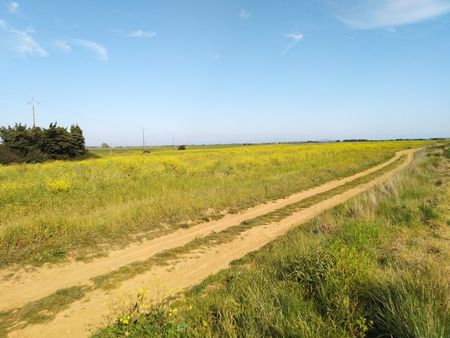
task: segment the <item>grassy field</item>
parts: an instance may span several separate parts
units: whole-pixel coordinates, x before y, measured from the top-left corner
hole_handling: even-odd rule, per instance
[[[36,264],[60,260],[70,256],[82,258],[97,254],[112,245],[122,245],[136,239],[136,235],[154,236],[207,219],[220,217],[223,212],[235,212],[263,202],[289,195],[336,178],[347,176],[384,161],[393,156],[396,150],[420,146],[424,142],[372,142],[364,143],[238,146],[224,147],[200,147],[183,152],[161,147],[149,154],[142,154],[139,150],[124,148],[113,152],[114,156],[109,157],[109,150],[96,149],[101,158],[74,162],[56,162],[41,164],[0,166],[0,267],[20,262]]]
[[[119,336],[142,337],[214,336],[241,337],[267,336],[276,337],[448,337],[450,333],[450,248],[448,244],[450,233],[450,201],[449,149],[435,148],[421,154],[409,168],[383,185],[323,214],[314,220],[292,231],[282,238],[234,263],[231,268],[211,277],[181,297],[169,298],[155,306],[143,290],[119,310],[117,321],[109,327],[98,332],[95,337],[114,337]]]
[[[101,157],[122,156],[138,156],[143,154],[143,150],[142,145],[138,147],[114,147],[110,148],[92,147],[89,148],[89,152]],[[227,149],[239,147],[243,146],[240,144],[232,144],[228,145],[190,145],[185,147],[190,150],[214,150],[226,148]],[[178,146],[148,146],[144,149],[149,153],[172,152],[178,148]]]

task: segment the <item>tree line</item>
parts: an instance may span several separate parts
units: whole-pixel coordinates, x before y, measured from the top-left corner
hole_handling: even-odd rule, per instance
[[[85,139],[81,128],[77,125],[72,125],[69,129],[64,127],[58,126],[57,123],[51,123],[48,128],[32,127],[28,127],[19,123],[12,127],[0,127],[0,138],[3,142],[0,145],[0,163],[4,164],[13,163],[31,163],[44,162],[50,160],[65,160],[86,157],[88,152],[85,146]]]

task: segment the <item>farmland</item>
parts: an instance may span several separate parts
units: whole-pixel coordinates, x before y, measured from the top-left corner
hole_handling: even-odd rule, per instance
[[[182,151],[161,148],[148,155],[125,149],[109,158],[109,151],[99,150],[102,158],[73,162],[58,161],[41,164],[31,164],[4,166],[0,167],[0,266],[22,263],[38,264],[71,258],[82,259],[97,255],[113,247],[122,246],[141,237],[155,237],[209,219],[220,218],[224,212],[234,213],[249,207],[298,192],[337,178],[348,176],[391,158],[397,150],[420,146],[423,142],[373,142],[363,143],[296,145],[270,145],[222,147],[208,147]]]
[[[285,338],[450,338],[450,97],[447,84],[450,77],[450,0],[270,1],[31,1],[5,0],[0,5],[0,285],[0,338],[216,338]]]
[[[153,291],[143,289],[118,307],[115,322],[95,334],[96,338],[123,336],[137,337],[210,336],[236,336],[369,337],[389,336],[402,337],[447,337],[450,333],[450,292],[448,274],[450,266],[449,233],[450,211],[448,202],[450,198],[449,163],[443,152],[432,150],[421,153],[410,167],[383,184],[321,215],[254,253],[234,262],[230,268],[210,277],[183,295],[168,298],[154,304],[150,298]]]
[[[43,337],[63,335],[68,330],[77,336],[96,335],[100,337],[130,336],[239,336],[249,331],[253,336],[286,335],[299,331],[305,336],[361,336],[394,332],[405,335],[412,327],[419,336],[440,336],[448,330],[445,318],[448,314],[445,275],[450,255],[445,245],[448,229],[448,144],[417,142],[377,142],[209,147],[180,151],[164,148],[144,154],[137,149],[124,148],[111,155],[104,149],[96,150],[101,158],[87,160],[2,166],[3,211],[10,224],[2,224],[4,266],[0,270],[0,335]],[[402,299],[397,308],[388,308],[390,296]],[[398,327],[400,312],[408,324]],[[398,284],[405,288],[385,291]],[[423,312],[410,310],[415,303]],[[173,293],[172,289],[183,290],[187,293]],[[105,327],[95,333],[91,327]],[[15,211],[14,217],[5,211]]]

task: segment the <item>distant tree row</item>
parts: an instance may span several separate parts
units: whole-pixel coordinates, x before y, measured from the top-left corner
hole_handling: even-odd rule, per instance
[[[0,163],[4,164],[13,163],[29,163],[44,162],[50,160],[64,160],[82,157],[87,155],[87,151],[85,145],[85,140],[81,128],[77,125],[73,125],[68,129],[57,125],[57,123],[51,123],[48,128],[42,128],[36,127],[30,128],[24,125],[17,124],[13,127],[9,126],[0,128],[0,137],[3,143],[0,146]]]

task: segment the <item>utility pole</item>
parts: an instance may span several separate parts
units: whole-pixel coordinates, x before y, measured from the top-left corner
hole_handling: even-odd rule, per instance
[[[36,102],[34,96],[29,103],[28,101],[29,106],[30,104],[32,108],[33,125],[33,128],[35,128],[35,108],[36,104],[38,107],[39,103],[37,100]]]
[[[172,137],[173,141],[173,149],[175,149],[175,140],[174,136]]]
[[[145,130],[143,126],[142,131],[142,142],[143,150],[145,153],[146,148],[145,150]]]

